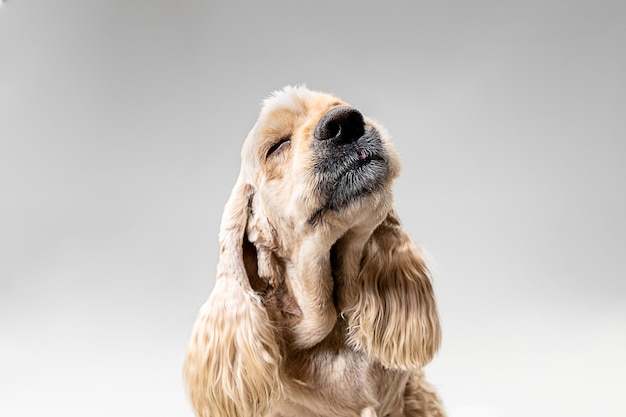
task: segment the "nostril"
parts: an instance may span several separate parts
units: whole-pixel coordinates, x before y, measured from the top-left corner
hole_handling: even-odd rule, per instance
[[[357,110],[348,106],[335,107],[329,111],[321,118],[316,127],[314,133],[315,138],[319,140],[325,140],[334,139],[340,142],[348,143],[356,140],[364,134],[364,122],[363,115]]]
[[[329,137],[326,138],[330,138],[338,136],[341,132],[341,128],[339,124],[332,120],[327,123],[326,128],[325,134]]]

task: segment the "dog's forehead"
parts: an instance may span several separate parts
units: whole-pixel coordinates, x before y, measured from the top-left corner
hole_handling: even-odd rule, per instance
[[[321,112],[334,106],[346,104],[341,99],[330,94],[311,90],[303,86],[288,86],[280,90],[276,91],[264,100],[262,110],[259,119],[261,121],[268,121],[268,119],[285,117],[304,116],[308,114]]]

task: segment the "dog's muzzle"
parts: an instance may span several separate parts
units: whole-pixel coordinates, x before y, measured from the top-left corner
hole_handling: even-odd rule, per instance
[[[317,190],[325,202],[323,209],[338,210],[358,200],[375,192],[386,183],[389,170],[389,161],[380,136],[377,130],[372,126],[366,124],[363,115],[357,110],[348,106],[340,106],[329,110],[318,122],[314,130],[313,148],[315,157],[315,173],[317,180]]]

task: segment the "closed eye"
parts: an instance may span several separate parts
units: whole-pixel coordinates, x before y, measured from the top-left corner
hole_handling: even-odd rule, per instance
[[[291,137],[289,136],[287,137],[282,138],[271,146],[267,152],[266,157],[266,158],[283,148],[286,144],[290,143],[291,139]]]

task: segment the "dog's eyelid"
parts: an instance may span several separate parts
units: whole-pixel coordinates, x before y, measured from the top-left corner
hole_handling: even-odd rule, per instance
[[[291,136],[287,136],[280,139],[273,144],[268,150],[266,154],[266,158],[270,156],[274,153],[280,149],[287,143],[291,141]]]

